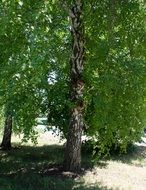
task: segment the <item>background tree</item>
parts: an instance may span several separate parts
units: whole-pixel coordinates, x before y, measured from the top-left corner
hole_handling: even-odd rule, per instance
[[[12,127],[13,120],[12,119],[12,114],[10,112],[6,112],[5,115],[6,115],[5,118],[6,118],[5,121],[4,132],[2,141],[1,146],[3,150],[7,150],[11,148],[11,141]]]

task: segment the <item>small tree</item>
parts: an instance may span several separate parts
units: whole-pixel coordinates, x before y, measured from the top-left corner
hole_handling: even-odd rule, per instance
[[[5,123],[4,128],[3,137],[2,141],[1,146],[2,149],[7,150],[11,148],[11,143],[12,127],[12,122],[13,124],[12,116],[12,112],[10,107],[6,107],[5,110]]]

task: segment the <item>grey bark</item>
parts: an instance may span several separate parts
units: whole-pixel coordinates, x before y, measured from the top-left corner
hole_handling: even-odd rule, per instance
[[[70,85],[70,97],[71,101],[74,105],[74,108],[71,109],[71,114],[69,127],[67,140],[65,153],[64,166],[64,170],[67,171],[75,172],[79,172],[81,168],[81,138],[83,126],[83,96],[84,82],[82,78],[83,69],[84,57],[84,31],[82,17],[83,0],[75,0],[69,15],[70,16],[71,24],[72,47],[72,53],[70,62],[71,66],[71,71],[70,76],[71,80]]]

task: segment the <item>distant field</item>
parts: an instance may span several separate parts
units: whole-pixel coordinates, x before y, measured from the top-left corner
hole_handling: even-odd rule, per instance
[[[91,155],[83,152],[83,160],[82,164],[84,168],[86,168],[82,175],[75,176],[74,174],[65,172],[61,173],[60,170],[58,173],[57,167],[60,167],[63,160],[63,148],[62,144],[65,143],[60,141],[59,136],[54,136],[50,131],[45,133],[40,133],[40,137],[38,139],[38,145],[34,147],[32,143],[24,144],[8,152],[0,151],[0,156],[1,160],[0,167],[0,190],[146,190],[146,148],[145,143],[139,144],[129,154],[122,156],[118,157],[113,157],[109,160],[101,160],[96,166],[92,167],[92,163],[90,161]],[[19,137],[13,137],[12,140],[14,144],[20,144],[20,140]]]

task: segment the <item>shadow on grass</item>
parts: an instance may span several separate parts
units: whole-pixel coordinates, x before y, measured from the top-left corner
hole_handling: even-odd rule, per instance
[[[123,154],[119,154],[113,153],[109,159],[111,160],[118,161],[119,161],[126,164],[133,165],[134,161],[138,161],[139,165],[138,163],[138,166],[143,166],[143,164],[142,164],[144,159],[146,158],[146,147],[142,145],[130,145],[127,150],[127,152]]]
[[[100,187],[97,185],[86,186],[84,183],[85,182],[77,182],[73,179],[71,178],[63,179],[52,177],[43,177],[39,175],[33,174],[34,175],[26,174],[28,175],[18,176],[14,177],[16,178],[6,179],[0,179],[0,189],[3,190],[113,190],[106,187]]]
[[[113,190],[106,187],[102,187],[102,184],[99,184],[90,186],[86,186],[83,180],[82,175],[76,175],[72,173],[62,172],[61,168],[61,164],[63,161],[63,153],[64,151],[62,146],[56,145],[47,145],[49,146],[36,147],[28,146],[24,146],[7,151],[0,151],[0,190]],[[135,146],[131,148],[127,154],[119,156],[113,155],[109,160],[119,160],[125,163],[131,164],[134,159],[141,159],[143,154],[146,148]],[[82,164],[85,172],[87,168],[88,169],[92,169],[93,165],[91,161],[91,154],[83,151]],[[108,159],[99,161],[97,164],[98,167],[106,167]]]
[[[58,145],[51,145],[47,146],[37,147],[28,146],[24,146],[7,151],[0,151],[0,190],[73,190],[112,190],[105,187],[99,187],[98,185],[90,186],[86,186],[82,180],[82,176],[76,175],[72,173],[64,172],[61,171],[60,167],[63,160],[63,147]],[[86,156],[85,160],[83,156],[84,165],[90,166],[90,155]]]
[[[93,167],[96,166],[100,168],[106,168],[108,165],[108,161],[116,161],[124,163],[124,164],[133,165],[140,167],[146,166],[146,146],[140,145],[136,145],[137,144],[133,145],[130,145],[128,148],[126,153],[121,153],[118,151],[113,151],[111,152],[109,157],[101,158],[95,162],[95,163],[91,165],[91,163],[89,164]],[[87,160],[87,164],[88,162],[90,160]]]

